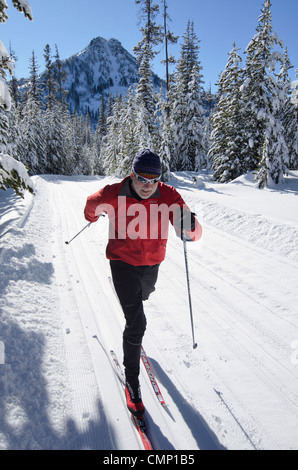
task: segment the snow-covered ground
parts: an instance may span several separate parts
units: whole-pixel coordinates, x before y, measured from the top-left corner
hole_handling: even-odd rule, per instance
[[[143,367],[141,377],[143,397],[146,406],[150,437],[156,449],[171,450],[224,449],[298,449],[298,172],[286,178],[286,184],[275,189],[258,190],[254,187],[250,174],[226,185],[212,183],[206,174],[200,174],[194,184],[190,173],[175,173],[170,183],[176,187],[202,223],[204,233],[202,241],[187,244],[197,349],[192,350],[192,343],[182,243],[171,229],[166,259],[161,268],[156,291],[145,305],[148,324],[143,346],[151,360],[168,408],[164,410],[158,403]],[[123,317],[109,281],[109,265],[105,257],[108,220],[103,218],[86,230],[69,245],[64,244],[85,225],[83,210],[87,196],[106,184],[117,180],[109,178],[40,176],[33,178],[37,193],[35,197],[27,194],[24,202],[10,191],[0,193],[0,364],[0,449],[141,449],[137,434],[133,428],[124,405],[123,394],[109,361],[108,349],[113,348],[121,361]]]

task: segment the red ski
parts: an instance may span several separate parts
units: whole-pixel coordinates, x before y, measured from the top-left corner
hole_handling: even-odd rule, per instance
[[[156,379],[149,361],[149,359],[142,345],[141,350],[141,357],[146,370],[150,380],[152,386],[156,396],[162,406],[166,407],[167,406],[161,392]]]
[[[137,430],[140,437],[145,450],[153,450],[153,448],[150,441],[146,431],[146,427],[144,418],[140,419],[138,419],[128,411],[131,416],[132,422],[135,427]],[[123,390],[125,390],[125,378],[118,360],[114,351],[110,350],[111,357],[115,372],[122,386]]]

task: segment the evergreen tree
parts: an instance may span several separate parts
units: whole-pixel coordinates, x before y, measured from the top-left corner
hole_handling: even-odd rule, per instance
[[[68,142],[69,150],[73,163],[72,170],[72,174],[82,174],[81,159],[82,161],[82,152],[84,136],[84,120],[82,116],[78,116],[76,110],[72,116],[71,123],[68,129]]]
[[[256,179],[260,187],[273,183],[277,184],[283,182],[283,176],[288,170],[289,154],[285,138],[285,130],[283,124],[283,118],[288,90],[288,85],[284,79],[284,75],[280,70],[286,69],[288,66],[285,61],[285,55],[273,49],[275,45],[279,45],[282,49],[283,44],[276,34],[272,33],[271,4],[270,0],[265,0],[259,23],[258,34],[259,49],[266,68],[264,79],[264,108],[257,113],[256,117],[263,126],[263,130],[265,142],[262,157],[258,167]],[[266,179],[263,177],[264,173],[264,166],[267,173]]]
[[[138,113],[139,111],[136,105],[134,90],[130,87],[126,98],[123,103],[121,114],[121,136],[118,171],[119,175],[124,177],[130,174],[134,157],[142,146],[140,140],[138,125]]]
[[[138,107],[138,122],[140,138],[142,143],[145,147],[150,147],[153,151],[158,145],[158,132],[155,114],[155,110],[157,99],[156,94],[154,91],[152,80],[152,75],[150,66],[151,46],[146,42],[143,49],[142,58],[139,69],[139,81],[136,87],[136,103]]]
[[[0,189],[5,189],[11,186],[18,195],[23,196],[24,191],[28,190],[33,193],[33,185],[23,164],[15,159],[11,156],[5,153],[8,142],[9,130],[9,121],[6,112],[10,110],[11,104],[10,92],[6,83],[6,69],[13,75],[13,63],[4,46],[2,45],[0,52],[0,153],[0,168]],[[17,0],[13,0],[13,4],[19,11],[23,12],[25,16],[31,20],[33,19],[31,9],[28,2],[24,3]],[[0,22],[5,23],[8,18],[7,11],[8,6],[6,1],[0,1]]]
[[[94,136],[93,152],[94,152],[96,156],[95,161],[95,170],[94,170],[96,174],[103,174],[103,170],[100,159],[100,154],[102,143],[103,138],[107,135],[107,111],[104,96],[102,93],[101,102],[101,107],[98,121]]]
[[[104,94],[102,94],[101,99],[101,105],[99,117],[98,122],[98,126],[100,135],[102,138],[105,134],[106,136],[107,128],[107,116],[106,111],[107,113],[105,101]]]
[[[94,165],[93,166],[93,174],[96,175],[104,175],[104,171],[102,163],[100,157],[100,150],[97,145],[96,143],[96,139],[94,139],[94,143],[92,148]]]
[[[270,160],[270,164],[265,167],[271,179],[277,182],[282,181],[276,179],[276,175],[282,175],[286,168],[287,153],[286,148],[275,145],[275,139],[282,135],[282,125],[280,121],[279,110],[283,105],[279,97],[279,88],[274,74],[278,65],[283,62],[283,55],[273,48],[277,45],[282,47],[282,42],[272,30],[271,0],[265,0],[260,16],[256,34],[246,49],[247,58],[244,73],[244,83],[242,87],[242,98],[244,106],[244,121],[247,145],[243,150],[248,164],[246,171],[251,171],[258,168],[258,181],[264,173],[262,166]],[[273,152],[282,150],[282,156]],[[275,166],[279,165],[279,171]],[[273,139],[270,143],[268,139]]]
[[[91,148],[93,146],[93,142],[94,138],[92,129],[91,125],[90,114],[91,113],[87,112],[84,123],[83,132],[84,130],[83,137],[83,143],[87,145],[87,146]]]
[[[220,76],[218,84],[218,102],[211,119],[212,131],[210,141],[209,157],[212,159],[212,166],[214,173],[214,180],[222,182],[227,182],[236,178],[245,172],[246,164],[242,158],[242,149],[243,145],[242,134],[242,106],[240,93],[240,89],[242,82],[242,71],[240,66],[241,60],[235,43],[230,55],[225,69]]]
[[[112,108],[112,115],[108,117],[107,122],[107,133],[102,142],[100,158],[102,162],[105,173],[111,175],[118,175],[119,161],[119,155],[121,152],[121,136],[122,128],[121,124],[122,108],[122,100],[118,97],[117,97]]]
[[[22,161],[21,155],[19,154],[18,147],[23,138],[22,132],[20,128],[21,116],[21,106],[17,106],[12,96],[12,100],[11,109],[7,112],[8,122],[8,136],[6,144],[6,152],[12,157],[17,160]]]
[[[192,71],[189,84],[189,91],[186,97],[186,102],[187,110],[186,115],[187,137],[187,152],[190,164],[189,168],[198,171],[206,166],[206,149],[204,146],[204,137],[207,118],[205,118],[205,111],[203,107],[202,98],[201,75],[199,65],[195,64]]]
[[[181,55],[177,65],[176,82],[172,91],[172,102],[170,105],[172,109],[171,117],[172,125],[172,133],[174,137],[173,148],[174,167],[177,171],[186,170],[196,170],[200,163],[204,150],[202,149],[203,135],[203,128],[205,123],[202,99],[203,92],[202,83],[202,68],[198,58],[199,42],[194,30],[194,23],[189,21],[181,48]]]
[[[173,138],[172,133],[171,122],[169,118],[169,112],[168,101],[163,98],[163,91],[162,88],[158,97],[157,112],[158,119],[159,137],[160,135],[158,153],[161,157],[162,169],[162,177],[163,181],[167,181],[170,177],[171,164],[172,156],[172,146]]]
[[[144,26],[141,27],[142,37],[141,41],[133,49],[139,63],[141,63],[143,59],[143,54],[147,55],[149,50],[149,56],[146,60],[152,60],[156,54],[154,51],[153,47],[161,43],[163,39],[162,36],[162,27],[156,24],[155,19],[159,11],[159,5],[155,4],[153,0],[135,0],[136,4],[141,5],[141,16],[145,22]]]
[[[44,51],[44,55],[46,68],[44,76],[45,76],[44,83],[45,94],[46,104],[48,110],[52,110],[57,102],[56,97],[57,83],[55,79],[54,67],[52,61],[50,44],[46,44]]]
[[[297,71],[297,80],[291,84],[291,90],[290,95],[287,101],[286,106],[284,118],[284,126],[286,134],[285,136],[287,144],[289,151],[289,169],[294,170],[298,170],[298,68]]]
[[[44,173],[46,169],[45,142],[44,126],[41,95],[42,95],[41,87],[38,74],[38,65],[33,51],[29,66],[30,72],[29,87],[27,92],[26,101],[22,109],[22,119],[19,124],[21,134],[21,138],[18,145],[18,152],[20,160],[30,169],[31,174]]]
[[[76,135],[77,135],[75,127],[75,119],[70,114],[65,106],[63,108],[64,134],[64,151],[65,155],[64,174],[71,175],[75,174],[76,160]]]
[[[285,163],[288,157],[288,149],[285,142],[283,134],[283,129],[280,128],[280,124],[276,120],[275,125],[268,127],[264,135],[264,142],[262,150],[262,158],[256,174],[255,179],[259,188],[263,188],[266,186],[270,186],[284,182],[283,181],[283,176],[287,171],[287,167]]]
[[[66,114],[67,106],[65,102],[65,93],[62,86],[63,82],[63,75],[58,50],[56,50],[56,63],[52,64],[51,50],[50,46],[46,45],[44,52],[46,67],[44,84],[46,96],[46,110],[44,118],[44,127],[46,147],[45,156],[46,154],[46,172],[54,174],[72,174],[71,163],[75,160],[73,151],[68,155],[66,149],[69,149],[70,141],[67,142],[64,138],[66,130],[66,124],[71,125],[65,118]],[[92,137],[87,125],[84,129],[85,133],[81,148],[81,153],[78,157],[82,156],[82,147],[86,144],[92,146]]]
[[[40,77],[38,73],[39,67],[35,56],[35,52],[33,49],[32,54],[32,56],[29,63],[30,77],[29,84],[30,95],[34,100],[36,103],[40,105],[41,108],[42,104],[42,91],[40,81]]]
[[[25,17],[32,21],[33,19],[32,11],[28,1],[26,0],[25,2],[22,0],[12,0],[12,2],[15,8],[19,11],[23,13]],[[3,2],[1,3],[5,3],[7,2]]]
[[[95,171],[99,170],[98,161],[98,153],[95,145],[94,144],[94,137],[90,121],[90,116],[87,112],[86,118],[81,120],[82,131],[81,132],[81,137],[79,147],[79,163],[77,166],[77,170],[80,174],[87,175],[94,175]]]
[[[204,134],[203,143],[203,147],[206,153],[206,157],[205,166],[206,170],[210,171],[212,167],[212,162],[209,153],[211,142],[212,125],[211,123],[214,107],[215,99],[212,93],[211,83],[209,86],[209,90],[204,91],[203,97],[204,107],[206,110],[207,118],[205,119]]]
[[[3,105],[4,104],[0,103],[0,153],[6,153],[7,151],[7,146],[9,130],[9,121],[7,111]],[[10,106],[11,108],[11,103]]]
[[[22,138],[18,147],[20,159],[29,169],[31,174],[44,173],[47,171],[46,155],[45,135],[44,130],[44,117],[43,112],[33,95],[30,94],[23,108],[23,118],[20,123],[20,127]]]
[[[157,98],[153,88],[151,66],[151,61],[156,53],[154,52],[153,47],[162,41],[161,26],[156,25],[154,20],[159,10],[159,6],[151,0],[136,0],[136,3],[141,5],[141,11],[145,19],[145,25],[140,29],[143,35],[142,39],[134,49],[139,67],[138,73],[139,75],[139,81],[136,87],[136,102],[138,107],[139,127],[139,133],[142,144],[155,150],[158,145],[158,131],[155,116],[155,110]]]
[[[18,80],[16,79],[15,74],[14,74],[11,79],[10,88],[10,93],[14,103],[15,107],[17,108],[19,104],[20,100],[20,93],[18,84]],[[9,55],[14,64],[16,63],[18,59],[16,55],[15,51],[12,50],[11,45],[10,46],[9,51]]]
[[[65,174],[66,161],[66,155],[64,143],[65,143],[64,139],[65,131],[63,109],[58,103],[51,103],[45,112],[44,121],[44,126],[46,146],[45,154],[46,156],[46,173],[53,174]]]
[[[165,49],[165,58],[166,59],[161,62],[164,63],[166,67],[166,87],[167,91],[169,91],[170,85],[169,67],[170,65],[175,63],[175,61],[174,56],[169,56],[168,49],[169,44],[176,44],[178,40],[178,36],[174,36],[172,32],[169,31],[168,27],[168,23],[170,20],[170,18],[167,12],[168,7],[167,5],[167,1],[163,0],[163,17],[164,21],[163,28],[163,33]]]
[[[66,77],[66,73],[63,67],[62,60],[61,62],[60,57],[57,44],[56,46],[55,44],[55,50],[56,52],[54,57],[55,59],[55,63],[53,64],[54,74],[54,79],[57,84],[57,92],[58,100],[61,104],[65,104],[66,102],[67,93],[63,86],[63,82],[65,81]]]
[[[94,173],[95,165],[95,154],[92,147],[85,143],[82,148],[82,153],[80,161],[80,170],[82,170],[78,173],[84,175],[88,176],[88,175],[92,176],[96,173]]]

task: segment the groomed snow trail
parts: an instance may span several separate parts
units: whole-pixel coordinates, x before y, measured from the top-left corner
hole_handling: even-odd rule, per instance
[[[168,407],[165,411],[155,397],[143,367],[141,375],[143,398],[148,411],[149,434],[156,449],[170,450],[225,449],[298,449],[298,325],[297,318],[298,244],[298,224],[283,217],[266,212],[268,198],[277,198],[279,194],[257,193],[264,202],[264,209],[248,210],[238,186],[205,185],[196,188],[188,174],[179,174],[172,182],[201,221],[204,233],[202,241],[187,245],[189,260],[197,349],[192,351],[192,345],[182,243],[171,230],[166,259],[161,266],[156,291],[145,305],[148,324],[144,344]],[[68,246],[64,244],[85,225],[83,210],[87,196],[116,179],[102,178],[45,176],[34,178],[38,194],[21,202],[14,195],[0,200],[1,214],[0,340],[5,344],[6,364],[0,367],[1,377],[0,449],[84,449],[126,450],[142,448],[136,432],[131,425],[124,403],[123,394],[110,363],[108,350],[113,348],[121,362],[122,355],[123,316],[108,279],[110,272],[105,256],[108,228],[108,218],[102,218],[85,231]],[[291,193],[281,193],[278,202],[294,204]],[[236,204],[227,193],[234,190],[239,194]],[[9,201],[15,212],[7,210]],[[247,187],[254,194],[255,188]]]

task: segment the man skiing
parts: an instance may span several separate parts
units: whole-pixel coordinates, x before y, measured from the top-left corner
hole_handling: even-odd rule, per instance
[[[146,327],[146,319],[143,307],[143,303],[155,289],[159,266],[165,257],[169,222],[173,225],[179,237],[185,236],[188,241],[199,240],[203,231],[201,226],[180,195],[174,188],[161,182],[161,162],[158,155],[146,149],[135,155],[130,176],[126,177],[122,182],[106,186],[87,198],[84,214],[86,219],[90,222],[96,222],[100,214],[104,212],[108,214],[109,220],[109,241],[107,246],[106,255],[110,262],[113,283],[125,316],[126,323],[123,335],[123,363],[125,368],[126,386],[125,390],[128,410],[138,418],[142,418],[145,412],[139,384],[140,360],[141,346]]]

